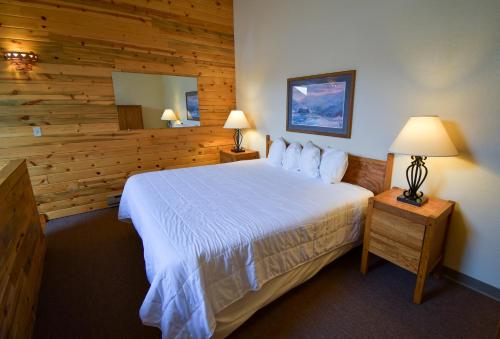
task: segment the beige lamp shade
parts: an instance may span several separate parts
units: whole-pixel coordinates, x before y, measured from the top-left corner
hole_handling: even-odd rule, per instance
[[[165,109],[161,117],[161,120],[172,121],[177,121],[178,119],[175,114],[173,110],[171,109]]]
[[[246,118],[244,112],[240,110],[232,110],[229,115],[225,123],[224,128],[236,129],[240,129],[249,128],[250,126],[247,119]]]
[[[454,156],[458,154],[457,150],[448,135],[439,117],[437,116],[423,116],[421,117],[410,117],[406,124],[400,132],[393,143],[390,148],[390,152],[417,156],[438,157]]]

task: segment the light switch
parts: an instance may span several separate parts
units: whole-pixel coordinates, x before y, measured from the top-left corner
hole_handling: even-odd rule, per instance
[[[33,136],[38,137],[42,136],[42,132],[40,127],[33,127]]]

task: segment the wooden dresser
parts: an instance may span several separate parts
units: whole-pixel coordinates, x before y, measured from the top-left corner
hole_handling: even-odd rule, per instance
[[[41,281],[46,247],[43,229],[46,219],[38,214],[27,166],[25,160],[11,160],[7,165],[0,169],[0,310],[0,338],[31,338],[36,315],[36,309]]]
[[[259,159],[259,153],[258,151],[248,150],[248,149],[243,152],[241,152],[237,153],[230,150],[221,150],[220,153],[220,162],[223,163],[233,162],[243,160]]]
[[[418,207],[397,201],[397,196],[403,193],[403,189],[393,188],[370,199],[367,215],[361,267],[361,272],[366,275],[369,253],[372,253],[389,261],[417,275],[417,279],[413,299],[413,303],[420,304],[422,300],[422,293],[427,275],[441,264],[448,226],[454,207],[454,202],[442,200],[437,198],[430,198],[425,205]]]

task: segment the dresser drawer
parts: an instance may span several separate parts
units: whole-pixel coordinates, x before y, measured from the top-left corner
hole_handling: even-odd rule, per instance
[[[369,251],[397,265],[414,273],[418,272],[420,257],[420,251],[402,244],[398,242],[379,234],[372,232],[369,243]]]
[[[425,226],[408,220],[398,216],[375,208],[373,211],[371,221],[371,232],[381,235],[398,243],[405,246],[416,250],[420,252],[424,238]]]

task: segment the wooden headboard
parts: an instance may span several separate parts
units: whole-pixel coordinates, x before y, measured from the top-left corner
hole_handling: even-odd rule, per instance
[[[380,193],[390,188],[391,182],[394,155],[388,152],[386,161],[348,154],[348,161],[349,165],[342,181],[363,187],[371,191],[375,194]],[[266,135],[266,158],[268,155],[272,141],[269,135]]]

